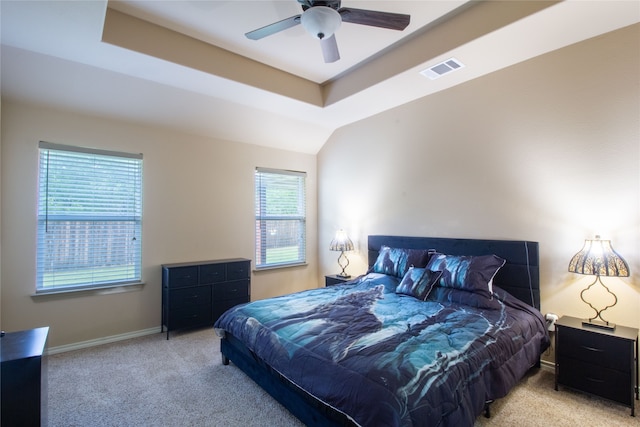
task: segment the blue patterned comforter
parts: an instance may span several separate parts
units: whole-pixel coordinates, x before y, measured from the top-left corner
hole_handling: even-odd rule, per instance
[[[503,397],[539,359],[540,354],[549,345],[545,323],[539,312],[499,289],[494,289],[499,309],[482,309],[460,304],[419,300],[407,295],[395,294],[398,278],[377,274],[369,274],[346,284],[311,290],[237,306],[224,314],[214,325],[222,333],[229,332],[281,374],[326,404],[344,413],[356,423],[363,426],[472,426],[487,401]]]

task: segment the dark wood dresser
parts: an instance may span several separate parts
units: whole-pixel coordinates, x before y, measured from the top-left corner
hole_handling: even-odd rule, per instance
[[[178,329],[212,325],[227,309],[250,300],[250,260],[242,258],[168,264],[162,265],[162,321],[161,332],[166,327],[168,340],[170,331]]]
[[[0,377],[1,381],[1,418],[0,425],[5,426],[47,426],[47,369],[45,352],[48,338],[49,326],[29,330],[7,333],[0,339],[1,367]]]
[[[638,329],[621,326],[616,326],[615,330],[611,331],[582,325],[582,319],[564,316],[556,322],[556,367],[555,388],[561,385],[609,399],[627,406],[631,408],[631,415],[635,417],[634,404],[634,397],[638,400],[638,375],[637,368],[638,346]]]

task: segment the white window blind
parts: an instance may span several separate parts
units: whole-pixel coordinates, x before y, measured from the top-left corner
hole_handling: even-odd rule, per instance
[[[306,188],[305,183],[306,173],[302,172],[257,168],[255,172],[255,210],[256,268],[268,268],[306,263]]]
[[[40,142],[37,248],[37,292],[128,284],[141,282],[142,154],[119,153]]]

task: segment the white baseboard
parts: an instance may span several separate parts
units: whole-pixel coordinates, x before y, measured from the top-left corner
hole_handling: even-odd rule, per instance
[[[122,334],[104,337],[85,341],[48,348],[46,354],[51,355],[86,348],[124,340],[153,334],[161,331],[159,327],[155,327],[148,329],[130,332]]]

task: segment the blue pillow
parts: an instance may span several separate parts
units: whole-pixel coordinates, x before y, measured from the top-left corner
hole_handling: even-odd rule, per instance
[[[424,268],[428,263],[430,255],[435,252],[433,250],[392,248],[386,246],[382,246],[379,252],[377,259],[372,268],[371,272],[384,274],[403,278],[410,267]]]
[[[401,282],[396,289],[396,293],[409,295],[421,300],[426,300],[426,298],[431,291],[434,285],[441,278],[442,272],[440,271],[433,271],[423,268],[410,267],[404,276]]]
[[[492,280],[499,270],[505,263],[505,260],[495,255],[473,256],[456,256],[441,254],[437,253],[430,258],[427,268],[431,270],[443,272],[439,282],[438,286],[445,288],[457,289],[481,294],[488,297],[492,297]]]

